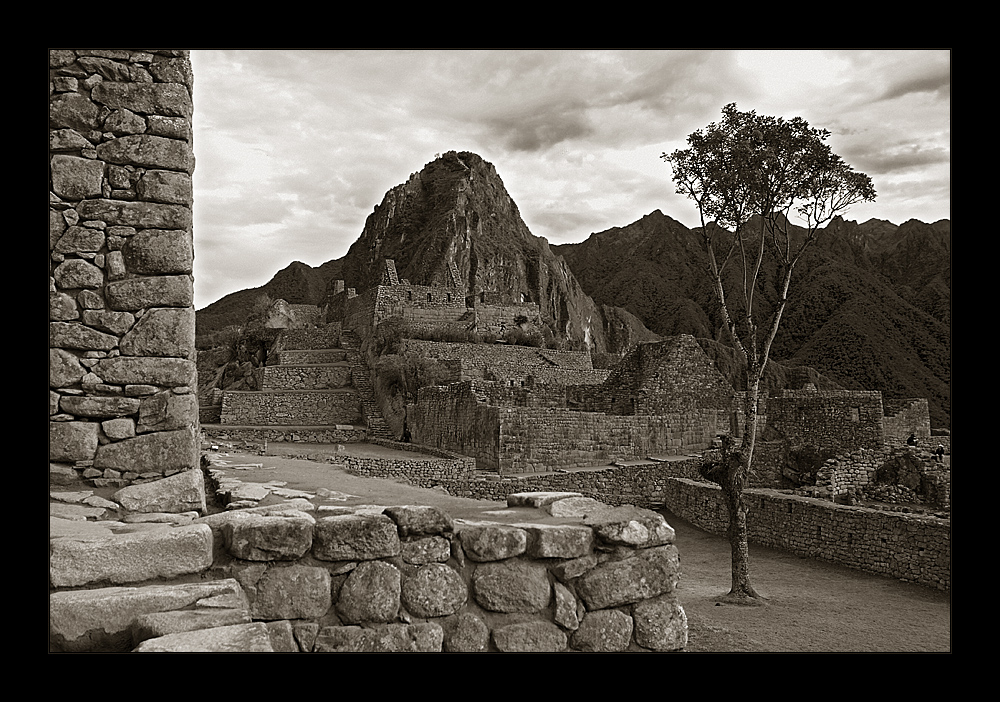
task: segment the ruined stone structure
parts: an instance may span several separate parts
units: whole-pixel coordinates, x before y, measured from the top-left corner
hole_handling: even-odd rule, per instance
[[[366,365],[359,359],[357,349],[341,343],[342,331],[339,324],[325,324],[319,327],[281,330],[268,360],[272,362],[255,370],[257,391],[222,391],[218,424],[210,427],[217,436],[255,442],[278,441],[299,441],[313,443],[329,443],[361,441],[380,436],[387,438],[384,422],[375,405]]]
[[[402,320],[412,331],[467,332],[502,337],[507,330],[519,326],[539,327],[542,323],[537,302],[526,301],[524,293],[518,293],[515,300],[496,292],[483,292],[467,297],[460,288],[417,285],[397,279],[394,261],[386,259],[381,283],[357,295],[353,288],[345,288],[342,281],[335,281],[326,302],[326,318],[328,322],[338,322],[364,336],[383,322],[392,319]]]
[[[53,473],[69,479],[75,471],[104,480],[123,481],[155,477],[198,467],[199,458],[194,335],[192,213],[192,74],[188,52],[173,50],[53,50],[49,52],[50,94],[49,372],[50,396],[49,454]]]
[[[661,454],[675,454],[709,447],[720,432],[728,434],[733,394],[728,382],[717,372],[692,337],[681,337],[656,343],[638,345],[612,373],[580,378],[593,369],[567,368],[561,379],[543,371],[544,382],[536,382],[532,367],[524,361],[532,352],[486,346],[482,363],[493,382],[469,381],[444,387],[421,388],[415,405],[408,408],[408,421],[416,442],[476,456],[481,468],[505,474],[551,470]],[[556,356],[535,350],[548,364],[584,365],[576,355]],[[559,381],[574,378],[590,382],[570,385]],[[514,356],[503,361],[489,359],[490,354]]]

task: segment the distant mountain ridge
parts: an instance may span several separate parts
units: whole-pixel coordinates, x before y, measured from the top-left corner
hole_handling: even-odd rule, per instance
[[[790,300],[772,351],[772,360],[787,366],[809,366],[846,388],[879,390],[889,397],[927,397],[934,427],[950,427],[951,342],[951,226],[947,219],[929,225],[912,219],[898,226],[883,220],[870,220],[862,224],[837,218],[824,231],[796,269],[789,294]],[[664,336],[686,333],[727,344],[709,283],[706,259],[695,232],[657,210],[629,225],[593,234],[584,242],[551,247],[565,258],[583,287],[599,304],[617,304],[639,317],[653,331]],[[762,304],[767,308],[777,295],[769,285]],[[775,271],[764,269],[764,281],[773,282]]]

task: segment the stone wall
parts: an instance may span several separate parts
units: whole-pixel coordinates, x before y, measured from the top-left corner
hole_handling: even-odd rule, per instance
[[[350,366],[344,363],[338,364],[280,365],[260,367],[253,372],[257,375],[257,386],[263,390],[276,389],[331,389],[352,386],[352,376]]]
[[[884,446],[883,410],[881,393],[865,391],[821,391],[811,388],[800,390],[783,390],[780,396],[771,396],[766,399],[766,423],[763,438],[781,438],[793,445],[805,444],[821,451],[849,451],[860,449],[880,450]]]
[[[308,426],[346,424],[361,424],[362,412],[361,404],[356,391],[352,388],[335,391],[311,390],[267,391],[228,391],[224,394],[220,422],[225,425],[291,425]]]
[[[928,403],[925,398],[905,399],[893,399],[883,398],[884,424],[885,440],[890,443],[903,442],[913,433],[918,439],[927,439],[931,438],[931,432]]]
[[[674,593],[681,573],[673,529],[656,513],[635,508],[610,508],[574,494],[531,493],[509,496],[509,506],[542,509],[563,519],[557,524],[462,522],[431,506],[337,508],[317,514],[304,505],[237,510],[195,519],[186,525],[94,541],[54,540],[50,571],[50,649],[55,651],[552,652],[680,651],[687,646],[687,618]],[[115,554],[142,551],[152,557],[122,570]],[[109,580],[117,586],[99,587]]]
[[[600,382],[599,378],[606,377],[606,372],[594,371],[589,352],[560,351],[523,346],[500,344],[447,343],[408,339],[403,346],[403,351],[412,355],[443,360],[460,360],[462,365],[462,379],[514,380],[519,382],[533,376],[547,380],[554,378],[552,372],[564,372],[563,379],[582,382]]]
[[[500,474],[549,471],[578,466],[585,466],[657,455],[676,455],[692,450],[708,448],[718,432],[715,411],[701,410],[663,415],[618,416],[556,408],[534,408],[500,407],[499,468]]]
[[[415,443],[438,447],[475,457],[483,470],[496,470],[502,474],[548,471],[576,466],[594,465],[618,459],[644,458],[649,455],[676,454],[709,446],[718,433],[717,414],[714,410],[697,410],[660,416],[618,416],[572,410],[561,406],[559,385],[535,393],[532,388],[511,387],[500,384],[470,381],[451,385],[420,388],[416,403],[407,408],[407,421]],[[517,403],[521,406],[495,406],[487,402]]]
[[[470,383],[460,383],[447,386],[436,386],[420,388],[416,405],[407,407],[407,423],[414,443],[455,452],[475,458],[480,469],[497,471],[499,467],[499,409],[487,405],[477,397]]]
[[[827,501],[785,494],[770,490],[751,489],[744,492],[748,508],[747,522],[750,543],[780,549],[803,556],[837,563],[853,568],[946,590],[951,588],[951,556],[950,521],[928,516],[886,512],[867,508],[839,505]],[[670,512],[702,529],[718,534],[725,534],[729,520],[718,485],[674,477],[664,505]]]
[[[50,390],[49,461],[79,469],[160,474],[197,467],[199,418],[196,391],[192,223],[192,74],[188,52],[171,50],[50,50],[49,260],[50,280],[49,370]]]

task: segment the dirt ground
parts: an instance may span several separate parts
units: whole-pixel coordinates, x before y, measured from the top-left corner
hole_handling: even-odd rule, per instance
[[[726,539],[702,531],[665,511],[666,520],[674,527],[683,574],[676,594],[687,614],[689,623],[689,652],[951,652],[950,594],[767,548],[751,546],[751,573],[756,590],[767,599],[765,606],[753,607],[717,604],[717,600],[729,590],[730,552]],[[399,482],[353,476],[329,464],[274,456],[232,455],[233,463],[263,463],[262,469],[233,471],[239,479],[249,482],[282,481],[289,488],[311,491],[324,488],[331,493],[320,504],[422,504],[439,506],[454,518],[511,521],[546,518],[539,510],[529,514],[507,510],[505,504],[454,497],[438,490],[417,488]],[[281,446],[270,446],[269,453],[282,453]]]

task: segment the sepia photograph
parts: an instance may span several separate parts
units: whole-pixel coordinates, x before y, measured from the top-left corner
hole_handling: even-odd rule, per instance
[[[49,49],[49,652],[392,653],[951,653],[951,49],[125,49]]]

